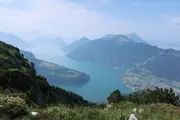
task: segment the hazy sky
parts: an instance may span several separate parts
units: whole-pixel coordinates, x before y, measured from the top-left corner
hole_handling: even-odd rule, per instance
[[[138,34],[150,43],[155,43],[161,46],[168,47],[172,47],[180,49],[180,0],[0,0],[0,31],[9,32],[17,34],[24,38],[34,35],[39,36],[54,36],[63,38],[64,40],[68,40],[68,38],[77,38],[85,36],[91,38],[99,37],[109,33],[120,33],[125,34],[133,32]]]

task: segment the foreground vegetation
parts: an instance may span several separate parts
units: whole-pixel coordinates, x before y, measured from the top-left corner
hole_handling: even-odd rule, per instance
[[[149,90],[151,89],[144,90],[140,92],[136,92],[126,95],[121,95],[120,91],[116,90],[109,95],[107,103],[101,104],[79,103],[74,103],[73,98],[74,97],[66,98],[67,100],[71,99],[73,100],[66,103],[59,103],[62,101],[58,101],[54,104],[38,105],[34,103],[29,99],[25,93],[14,93],[6,94],[1,91],[0,96],[0,119],[3,120],[15,119],[16,120],[124,120],[129,118],[130,114],[134,113],[139,120],[179,120],[180,116],[180,100],[178,95],[176,95],[172,89],[165,89],[157,88],[154,90]],[[54,89],[59,89],[61,88],[54,87]]]
[[[172,105],[166,104],[161,104],[159,103],[155,104],[143,105],[138,105],[131,102],[123,101],[115,103],[109,104],[105,107],[91,107],[93,106],[85,107],[79,106],[69,107],[63,104],[54,105],[50,106],[43,107],[37,106],[28,106],[25,101],[25,100],[19,97],[13,97],[1,95],[0,100],[0,119],[3,120],[9,120],[13,119],[18,120],[125,120],[125,118],[129,118],[129,115],[135,112],[135,114],[138,119],[139,120],[179,120],[180,116],[180,108]],[[32,115],[33,112],[37,114]],[[137,109],[136,113],[134,109]]]
[[[126,95],[122,95],[120,91],[118,90],[116,90],[110,94],[111,95],[107,98],[109,103],[115,103],[121,101],[129,101],[139,105],[144,104],[162,103],[164,103],[169,104],[180,107],[180,99],[179,95],[176,95],[176,94],[172,88],[168,89],[164,88],[165,89],[156,87],[154,90],[150,89],[145,89],[141,91],[134,92]]]

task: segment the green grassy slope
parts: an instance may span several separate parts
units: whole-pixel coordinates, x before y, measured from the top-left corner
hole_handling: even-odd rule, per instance
[[[141,105],[137,105],[130,102],[120,102],[113,104],[110,105],[104,108],[92,107],[68,107],[64,105],[60,104],[59,105],[40,108],[41,107],[30,107],[26,104],[25,100],[18,97],[14,97],[12,98],[5,103],[2,99],[7,99],[11,97],[0,95],[0,102],[1,106],[0,107],[0,111],[4,110],[4,111],[7,115],[3,115],[1,111],[0,114],[0,119],[3,120],[8,120],[8,118],[12,119],[15,115],[17,120],[123,120],[128,119],[131,113],[135,113],[132,110],[136,108],[137,110],[135,114],[138,119],[139,120],[179,120],[180,116],[180,108],[171,105],[165,104],[159,104]],[[38,114],[34,116],[30,113],[35,112]],[[12,99],[13,99],[14,102],[12,102]]]

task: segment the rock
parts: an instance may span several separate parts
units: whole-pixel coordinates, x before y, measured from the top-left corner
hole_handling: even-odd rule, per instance
[[[135,115],[136,114],[131,114],[129,118],[129,120],[138,120]]]

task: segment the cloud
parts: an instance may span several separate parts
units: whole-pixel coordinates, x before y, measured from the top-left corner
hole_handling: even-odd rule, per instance
[[[154,23],[155,22],[149,22],[145,21],[141,22],[141,20],[137,21],[131,19],[119,17],[114,17],[108,14],[109,15],[90,9],[86,8],[76,2],[68,0],[23,0],[23,4],[21,0],[0,0],[0,2],[5,1],[9,1],[9,5],[4,6],[0,4],[0,17],[1,15],[0,24],[0,31],[9,32],[17,34],[23,36],[24,34],[27,39],[28,35],[24,33],[27,33],[37,31],[44,34],[40,36],[50,36],[63,38],[66,42],[68,40],[64,38],[77,38],[85,36],[93,39],[99,37],[103,36],[104,34],[113,33],[119,33],[126,34],[131,32],[135,32],[144,38],[144,39],[151,40],[170,41],[170,39],[177,40],[180,36],[178,32],[180,27],[176,25],[179,24],[179,17],[173,17],[173,19],[169,19],[168,18],[169,22],[163,22],[168,20],[163,19]],[[117,10],[118,14],[122,14],[122,11]],[[109,2],[106,0],[98,0],[104,2]],[[17,7],[11,7],[15,5]]]
[[[89,10],[86,9],[79,5],[75,3],[62,0],[26,0],[28,6],[27,7],[32,9],[27,10],[12,8],[5,8],[1,6],[0,9],[0,17],[1,15],[0,24],[1,28],[0,29],[4,31],[17,32],[21,33],[35,30],[39,31],[53,35],[66,36],[91,36],[99,34],[100,30],[103,33],[107,30],[106,25],[107,22],[103,16],[99,13],[95,11]]]

